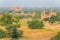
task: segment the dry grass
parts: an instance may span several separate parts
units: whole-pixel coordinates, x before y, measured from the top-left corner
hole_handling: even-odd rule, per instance
[[[54,36],[57,32],[57,30],[47,29],[49,28],[45,29],[47,28],[43,29],[36,29],[32,30],[34,29],[29,29],[27,25],[27,23],[28,19],[24,19],[21,21],[22,23],[20,30],[23,30],[24,32],[24,37],[20,39],[23,40],[50,40],[50,38]],[[23,23],[23,21],[24,21],[24,22]]]

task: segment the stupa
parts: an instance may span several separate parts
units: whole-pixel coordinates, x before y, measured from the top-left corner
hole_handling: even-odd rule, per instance
[[[41,14],[41,20],[42,20],[47,17],[47,14],[45,13],[45,9]]]
[[[49,13],[49,17],[56,16],[56,12],[52,11],[54,10],[52,8]]]

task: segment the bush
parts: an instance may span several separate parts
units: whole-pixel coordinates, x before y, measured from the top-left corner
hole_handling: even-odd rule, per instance
[[[59,24],[60,22],[60,17],[57,17],[56,19],[58,22]]]
[[[29,28],[34,29],[42,29],[44,25],[42,21],[34,20],[29,22],[28,23]]]
[[[51,24],[55,23],[57,19],[56,20],[56,16],[51,16],[53,17],[50,17],[49,21]]]
[[[11,36],[9,36],[13,39],[17,39],[22,37],[23,36],[23,32],[21,30],[20,33],[18,32],[16,28],[14,28],[14,29]]]
[[[18,32],[17,30],[18,36],[19,37],[21,37],[19,38],[23,37],[23,32],[24,31],[20,30]]]
[[[17,28],[19,28],[15,25],[13,25],[6,27],[8,36],[9,37],[11,37],[13,39],[18,39],[18,38],[23,36],[23,31],[18,31]]]
[[[14,16],[13,22],[14,20],[15,23],[19,23],[20,19],[20,17],[18,16]]]
[[[49,21],[49,18],[44,18],[43,20],[45,21]]]
[[[51,39],[52,40],[60,40],[60,31],[59,31],[56,36]]]
[[[0,39],[6,37],[6,33],[2,30],[0,30]]]
[[[4,24],[4,26],[12,24],[13,19],[12,21],[12,15],[7,13],[4,13],[2,16],[1,20],[0,20],[3,26]]]

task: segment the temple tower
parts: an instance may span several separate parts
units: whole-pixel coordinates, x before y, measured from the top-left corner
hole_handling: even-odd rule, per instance
[[[46,12],[45,14],[45,9],[41,14],[41,20],[42,20],[47,17]]]
[[[18,6],[15,8],[15,12],[16,10],[17,12],[22,11],[22,8]]]
[[[37,14],[36,13],[33,9],[32,13],[32,17],[33,17]]]
[[[56,12],[53,11],[53,9],[51,9],[49,15],[49,17],[56,16]]]

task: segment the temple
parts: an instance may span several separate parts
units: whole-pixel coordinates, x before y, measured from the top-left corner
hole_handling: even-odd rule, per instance
[[[26,16],[28,16],[35,17],[36,13],[34,10],[31,12],[27,14],[25,14],[22,8],[18,6],[14,8],[12,6],[10,9],[14,15]],[[56,16],[56,12],[53,11],[53,9],[50,9],[50,12],[47,14],[44,9],[43,11],[40,16],[41,16],[40,19],[41,20],[43,20],[45,18],[49,18],[53,16]]]
[[[45,18],[49,18],[53,16],[56,16],[56,12],[52,11],[54,10],[52,8],[49,13],[50,14],[46,14],[45,9],[41,14],[41,18],[39,19],[43,20]]]

